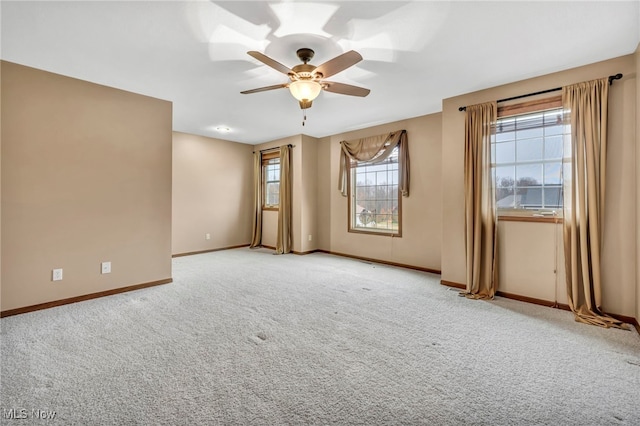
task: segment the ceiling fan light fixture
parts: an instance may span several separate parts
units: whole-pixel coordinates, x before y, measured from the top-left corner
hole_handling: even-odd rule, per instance
[[[322,88],[319,82],[311,80],[297,80],[289,83],[289,89],[293,97],[300,101],[313,101],[319,94]]]
[[[259,52],[255,51],[247,52],[250,56],[268,66],[288,76],[289,82],[282,84],[273,85],[240,92],[242,94],[248,94],[284,88],[289,88],[291,95],[299,102],[300,108],[304,111],[311,108],[313,102],[323,90],[334,93],[346,95],[363,97],[368,95],[371,90],[351,85],[323,80],[354,65],[363,59],[358,52],[352,50],[339,55],[317,67],[308,63],[314,57],[314,51],[309,48],[302,48],[297,50],[297,56],[303,63],[290,68]]]

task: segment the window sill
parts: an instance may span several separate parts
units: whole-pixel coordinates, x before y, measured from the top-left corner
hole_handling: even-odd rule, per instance
[[[262,210],[265,211],[277,211],[280,209],[277,207],[262,207]]]
[[[498,215],[498,222],[502,221],[517,222],[524,222],[547,223],[563,223],[563,217],[547,216],[530,216],[508,215]]]
[[[357,228],[352,228],[348,229],[349,234],[350,233],[364,234],[373,235],[384,236],[388,237],[401,238],[402,236],[401,232],[398,231],[396,232],[378,231],[361,229]]]

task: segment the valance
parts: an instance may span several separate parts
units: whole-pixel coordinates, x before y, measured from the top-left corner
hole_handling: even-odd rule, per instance
[[[398,145],[399,151],[398,161],[400,166],[399,188],[403,196],[409,197],[409,158],[407,134],[406,130],[398,130],[390,133],[347,141],[341,141],[340,162],[340,171],[338,183],[339,189],[343,196],[347,196],[347,172],[351,160],[372,164],[378,163],[387,159],[391,154],[394,148]]]

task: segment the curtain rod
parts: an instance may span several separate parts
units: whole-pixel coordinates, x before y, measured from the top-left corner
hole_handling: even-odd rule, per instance
[[[549,89],[532,93],[521,95],[503,99],[497,100],[498,103],[533,96],[552,92],[562,90],[562,86],[557,88]],[[608,77],[609,84],[611,85],[613,82],[613,80],[618,80],[622,78],[623,74],[619,73]],[[463,106],[458,108],[459,111],[465,111],[467,107]]]
[[[263,153],[265,152],[278,150],[281,148],[279,147],[273,147],[275,148],[270,148],[261,150],[258,152]],[[295,146],[297,145],[288,144],[287,146],[291,148],[297,147]],[[255,151],[252,152],[255,153]]]

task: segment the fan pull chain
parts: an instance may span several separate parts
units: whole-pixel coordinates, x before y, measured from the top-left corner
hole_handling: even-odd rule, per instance
[[[304,109],[302,111],[303,113],[303,117],[302,126],[305,126],[305,123],[307,119],[306,112],[306,110]]]

